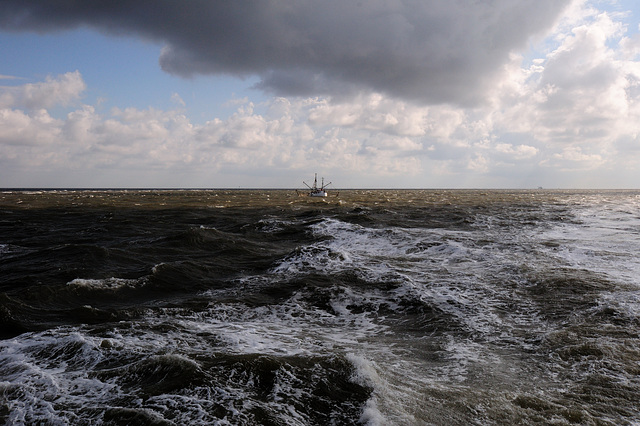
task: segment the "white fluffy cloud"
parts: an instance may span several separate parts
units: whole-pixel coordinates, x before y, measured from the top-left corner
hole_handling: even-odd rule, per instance
[[[49,77],[43,82],[27,84],[15,87],[2,87],[0,95],[0,108],[8,108],[15,107],[33,110],[50,108],[56,105],[68,105],[75,101],[77,101],[86,87],[79,71],[74,71],[63,74],[56,77]]]

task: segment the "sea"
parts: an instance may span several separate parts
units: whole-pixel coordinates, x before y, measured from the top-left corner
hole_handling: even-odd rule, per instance
[[[0,190],[0,422],[11,425],[592,425],[640,425],[640,190],[335,190],[325,198],[301,197],[289,190],[218,190]]]

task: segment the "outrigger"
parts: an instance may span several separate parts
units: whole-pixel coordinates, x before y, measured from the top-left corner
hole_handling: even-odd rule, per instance
[[[322,178],[321,185],[322,186],[318,187],[317,182],[317,172],[314,178],[313,186],[308,185],[304,180],[303,183],[311,190],[307,193],[301,193],[296,190],[297,194],[300,196],[321,197],[325,197],[328,195],[325,189],[327,186],[331,185],[331,182],[324,184],[324,178]]]

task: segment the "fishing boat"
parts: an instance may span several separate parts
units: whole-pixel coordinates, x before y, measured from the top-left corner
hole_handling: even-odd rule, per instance
[[[331,182],[324,184],[324,178],[322,178],[320,187],[318,187],[317,180],[317,172],[314,177],[314,182],[312,186],[308,185],[304,180],[303,183],[310,191],[305,193],[301,193],[296,190],[299,196],[322,197],[327,197],[327,193],[325,189],[327,186],[331,185]]]

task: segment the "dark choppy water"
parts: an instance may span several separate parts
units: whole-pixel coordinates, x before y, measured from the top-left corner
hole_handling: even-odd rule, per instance
[[[640,424],[640,191],[346,191],[324,200],[298,198],[293,191],[237,191],[6,191],[0,194],[0,418],[7,424],[151,424],[292,425],[365,424],[375,425],[442,424]]]

